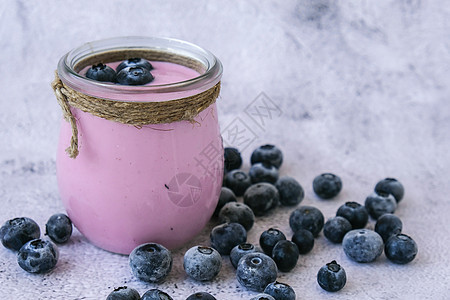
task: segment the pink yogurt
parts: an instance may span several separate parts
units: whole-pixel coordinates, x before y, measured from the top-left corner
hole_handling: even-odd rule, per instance
[[[194,122],[181,121],[165,124],[155,124],[145,125],[140,128],[103,119],[77,109],[72,108],[79,131],[79,155],[74,159],[70,158],[65,151],[69,144],[72,133],[69,123],[62,120],[57,156],[57,175],[60,195],[69,216],[79,231],[94,245],[112,252],[128,254],[138,245],[149,242],[159,243],[171,249],[181,246],[200,232],[210,218],[216,206],[221,188],[223,172],[223,149],[215,103],[199,113]],[[70,56],[63,57],[58,68],[59,76],[64,83],[77,91],[101,98],[126,101],[163,101],[182,98],[199,93],[215,85],[221,79],[221,63],[205,50],[201,50],[215,59],[214,63],[219,67],[215,75],[206,80],[194,70],[174,63],[152,61],[155,70],[151,71],[155,78],[150,88],[134,92],[135,87],[96,83],[64,69],[70,64]],[[151,39],[147,44],[160,43],[167,39]],[[174,84],[183,88],[170,88]],[[181,41],[169,40],[181,43],[191,45]],[[204,74],[209,72],[208,66]]]

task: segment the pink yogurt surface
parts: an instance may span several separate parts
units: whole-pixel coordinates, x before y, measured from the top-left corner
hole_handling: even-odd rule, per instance
[[[75,159],[70,158],[65,151],[69,144],[72,133],[68,122],[62,120],[57,157],[57,173],[60,195],[69,216],[79,231],[91,242],[99,247],[112,252],[128,254],[138,245],[149,242],[159,243],[171,249],[181,246],[198,234],[209,220],[216,206],[221,188],[223,172],[223,149],[215,102],[200,113],[195,119],[196,123],[182,121],[166,124],[147,125],[140,128],[103,119],[73,108],[72,111],[76,119],[79,132],[79,156]],[[178,82],[198,76],[196,71],[176,64],[164,62],[151,62],[155,69],[151,71],[155,78],[151,84],[160,84]],[[195,90],[172,95],[162,94],[146,94],[146,101],[159,101],[186,97],[200,92]],[[134,101],[133,95],[127,95],[125,100]],[[103,97],[108,98],[107,93]]]

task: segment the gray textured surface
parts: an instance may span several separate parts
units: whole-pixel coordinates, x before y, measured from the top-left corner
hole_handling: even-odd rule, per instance
[[[403,221],[404,232],[416,239],[420,251],[415,261],[403,266],[390,263],[383,254],[375,263],[357,264],[345,257],[340,245],[332,245],[320,234],[312,253],[301,257],[294,271],[279,274],[279,280],[294,286],[298,299],[446,299],[450,289],[448,249],[450,245],[449,213],[450,125],[449,83],[450,73],[450,9],[445,1],[400,0],[396,1],[209,1],[126,1],[6,1],[0,2],[0,138],[0,222],[19,216],[32,217],[43,227],[50,214],[61,211],[55,176],[55,153],[61,114],[50,86],[56,64],[63,54],[82,43],[108,37],[128,35],[168,36],[187,40],[209,49],[221,59],[225,68],[221,97],[218,101],[221,128],[242,122],[254,131],[246,138],[254,138],[243,153],[247,169],[251,149],[268,142],[280,145],[286,157],[280,173],[295,177],[306,190],[305,204],[318,206],[327,218],[333,216],[340,205],[349,200],[362,203],[379,179],[389,176],[399,178],[407,192],[396,213]],[[113,288],[126,284],[142,292],[156,286],[166,291],[176,299],[184,299],[194,291],[207,290],[220,299],[248,299],[255,294],[240,287],[227,256],[219,276],[212,283],[199,283],[187,278],[182,267],[183,252],[196,244],[208,244],[211,223],[201,235],[174,253],[174,267],[166,281],[159,285],[141,283],[131,276],[126,257],[105,252],[91,245],[76,231],[69,244],[60,247],[61,256],[56,269],[47,275],[31,275],[21,270],[16,262],[15,254],[0,247],[0,297],[6,299],[104,299]],[[348,281],[343,290],[333,294],[323,291],[316,282],[316,275],[320,267],[335,258],[347,271]],[[323,202],[313,195],[311,184],[314,177],[325,170],[341,175],[344,185],[342,193],[334,200]],[[249,242],[256,243],[261,232],[273,225],[292,236],[287,220],[292,208],[279,208],[273,214],[259,218],[249,233]],[[270,117],[251,119],[244,109],[256,109],[253,100],[262,92],[279,106]]]

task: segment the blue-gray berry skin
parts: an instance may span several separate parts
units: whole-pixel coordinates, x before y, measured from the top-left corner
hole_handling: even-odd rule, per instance
[[[222,265],[222,258],[218,251],[210,247],[202,246],[195,246],[186,251],[184,256],[183,265],[185,271],[188,276],[196,280],[201,281],[209,281],[216,277],[219,273],[221,269]]]
[[[256,249],[254,245],[249,243],[244,243],[239,245],[238,245],[233,248],[230,253],[230,259],[231,263],[236,270],[239,260],[245,255],[251,253],[256,252]]]
[[[386,243],[389,238],[393,235],[400,234],[402,230],[402,222],[399,217],[393,214],[385,214],[378,218],[376,222],[374,231],[380,235],[385,243]]]
[[[204,292],[198,292],[189,296],[186,300],[216,300],[216,298],[212,295],[210,293]]]
[[[383,241],[380,235],[374,231],[366,229],[357,229],[350,231],[345,235],[342,243],[345,254],[351,259],[357,262],[364,263],[375,261],[378,257],[382,254],[384,246]]]
[[[155,79],[148,69],[140,67],[125,67],[116,74],[116,80],[118,84],[125,85],[143,85],[149,83]]]
[[[70,219],[67,215],[61,213],[59,214],[55,214],[50,217],[46,224],[46,232],[45,234],[49,236],[51,240],[57,243],[61,244],[66,243],[70,239],[72,232],[73,228],[72,223]]]
[[[283,176],[278,179],[275,185],[279,193],[280,200],[280,204],[284,206],[293,206],[299,204],[304,198],[304,190],[302,186],[298,182],[298,181],[291,177],[287,176]]]
[[[217,217],[219,214],[219,213],[223,206],[230,202],[237,202],[237,200],[236,196],[232,190],[226,187],[222,187],[221,190],[221,191],[217,205],[213,215]]]
[[[252,183],[267,182],[274,184],[278,180],[279,174],[278,169],[274,166],[268,163],[263,162],[261,163],[256,163],[252,165],[249,171],[249,175],[251,179]]]
[[[296,266],[299,256],[299,252],[298,248],[294,242],[287,240],[282,240],[277,242],[273,248],[272,253],[272,259],[276,262],[278,269],[283,272],[288,272],[292,270]]]
[[[336,292],[340,290],[345,286],[347,278],[345,270],[338,264],[334,260],[324,266],[320,269],[317,275],[317,280],[319,285],[325,290],[331,292]]]
[[[163,291],[158,289],[150,289],[144,293],[140,299],[141,300],[173,300],[173,298]]]
[[[90,67],[85,74],[87,78],[98,81],[107,82],[111,82],[111,83],[115,81],[116,72],[110,67],[101,63],[100,63]]]
[[[29,241],[22,246],[18,252],[17,260],[20,267],[26,271],[32,273],[44,273],[48,272],[53,269],[56,265],[59,257],[59,252],[56,245],[54,245],[51,241],[47,240],[37,239]]]
[[[21,218],[16,218],[6,221],[0,229],[0,238],[3,246],[9,249],[17,251],[26,243],[31,240],[40,238],[40,229],[37,223],[33,220],[29,218],[25,217],[19,217]]]
[[[270,283],[275,281],[277,277],[278,270],[276,264],[273,259],[266,255],[258,252],[254,252],[246,255],[242,257],[239,261],[236,273],[237,279],[241,285],[250,290],[258,292],[263,292],[264,288]]]
[[[376,220],[384,214],[388,213],[393,214],[397,206],[395,198],[390,194],[383,193],[379,194],[374,192],[366,198],[365,202],[365,206],[369,214],[372,218]]]
[[[153,67],[150,62],[144,59],[140,58],[130,58],[120,63],[116,68],[116,72],[118,72],[127,67],[139,67],[144,68],[150,71],[154,68]]]
[[[154,243],[147,243],[136,247],[129,255],[129,263],[132,273],[140,280],[153,283],[162,281],[170,273],[172,266],[172,256],[170,251],[160,244]]]
[[[237,223],[224,223],[213,228],[210,234],[211,246],[218,251],[221,255],[229,255],[231,251],[234,247],[238,245],[246,242],[247,238],[247,233],[245,229],[241,224]]]
[[[340,216],[346,218],[351,224],[353,229],[364,228],[367,224],[369,215],[365,207],[357,202],[347,202],[339,207],[337,211],[336,216]]]
[[[300,229],[296,231],[295,231],[291,239],[291,241],[295,243],[297,245],[299,252],[299,254],[306,254],[312,250],[314,246],[314,237],[312,233],[308,230],[304,229]]]
[[[270,229],[264,231],[260,236],[259,241],[260,246],[264,253],[271,257],[272,255],[273,248],[278,241],[282,240],[286,240],[286,237],[284,233],[278,229],[274,228],[268,228]]]
[[[383,193],[392,194],[394,197],[397,203],[401,201],[403,199],[404,195],[404,188],[403,186],[397,179],[393,178],[385,178],[377,183],[375,187],[375,192],[379,193]]]
[[[278,147],[275,146],[270,144],[266,144],[259,147],[252,152],[251,159],[251,163],[252,165],[256,163],[263,162],[265,162],[272,165],[277,168],[281,168],[280,167],[283,161],[283,155],[281,151]]]
[[[250,207],[256,216],[260,216],[264,215],[274,207],[279,201],[279,195],[278,191],[274,185],[264,182],[251,185],[246,191],[244,195],[244,203]]]
[[[240,153],[238,149],[237,148],[229,147],[225,147],[224,150],[224,166],[227,171],[229,171],[240,168],[242,164],[242,158]]]
[[[385,247],[385,254],[388,259],[393,262],[397,264],[405,264],[411,262],[417,256],[418,248],[416,242],[409,236],[405,234],[397,234],[390,237],[387,241]]]
[[[351,230],[352,230],[352,226],[348,220],[342,217],[338,216],[331,218],[324,224],[323,231],[324,235],[327,239],[333,243],[341,243],[345,234]]]
[[[218,217],[220,223],[238,223],[242,225],[248,232],[252,227],[255,220],[255,216],[251,208],[247,206],[247,205],[243,203],[233,202],[228,202],[220,211]]]
[[[252,185],[251,180],[248,174],[243,171],[237,169],[231,171],[226,174],[225,179],[225,186],[231,189],[237,197],[244,195],[245,191]]]
[[[341,179],[337,175],[330,173],[323,173],[323,174],[316,176],[313,182],[313,190],[320,198],[325,199],[329,199],[337,196],[342,189],[342,183]]]
[[[274,299],[279,300],[295,300],[296,296],[295,292],[292,287],[287,284],[275,281],[267,285],[265,289],[264,288],[264,293],[271,295]]]
[[[107,296],[106,300],[140,300],[141,298],[138,291],[132,288],[130,288],[126,286],[122,286],[115,289]],[[156,298],[154,299],[158,299],[160,298]]]
[[[258,294],[251,298],[250,300],[276,300],[275,298],[268,294],[264,293],[259,293],[261,294]]]
[[[318,208],[311,206],[301,206],[294,210],[291,214],[289,219],[289,223],[291,228],[294,232],[300,229],[304,229],[308,230],[312,233],[314,237],[317,237],[324,225],[324,217],[322,213]]]

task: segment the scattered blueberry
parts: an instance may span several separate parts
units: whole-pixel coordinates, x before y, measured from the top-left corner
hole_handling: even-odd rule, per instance
[[[266,286],[270,283],[275,281],[277,277],[277,272],[278,272],[276,264],[273,259],[266,255],[258,252],[254,252],[246,255],[241,258],[238,263],[236,275],[237,275],[237,279],[241,285],[250,290],[258,292],[262,292]]]
[[[258,294],[250,299],[251,300],[277,300],[270,295],[265,293],[261,293],[259,294]]]
[[[357,229],[365,227],[368,221],[368,213],[365,207],[365,206],[362,205],[356,202],[347,202],[338,208],[336,215],[336,216],[340,216],[346,218],[351,224],[353,229]]]
[[[45,234],[49,236],[51,240],[57,243],[61,244],[65,243],[70,239],[72,232],[72,223],[70,219],[67,215],[61,213],[59,214],[52,215],[49,219],[46,224],[46,232]]]
[[[269,229],[264,231],[260,236],[259,241],[260,246],[264,252],[265,253],[269,256],[271,257],[273,248],[277,242],[278,242],[282,240],[286,240],[286,237],[284,233],[277,229],[273,228],[269,228]]]
[[[244,195],[244,194],[247,189],[247,188],[251,186],[251,180],[249,176],[244,172],[240,170],[232,170],[226,174],[225,181],[225,186],[229,188],[234,192],[237,197]]]
[[[230,253],[230,261],[234,268],[237,268],[238,263],[240,259],[241,258],[245,255],[251,253],[256,252],[256,249],[254,245],[249,243],[245,243],[238,245],[233,248]]]
[[[374,261],[382,254],[384,245],[382,239],[380,235],[374,231],[366,229],[355,229],[350,231],[345,235],[342,243],[345,254],[351,259],[357,262],[365,263]]]
[[[226,170],[229,171],[240,168],[242,164],[242,158],[240,153],[238,149],[230,147],[225,147],[224,150],[224,165]]]
[[[345,271],[337,262],[333,260],[332,262],[328,263],[320,269],[317,275],[317,280],[319,285],[325,290],[331,292],[335,292],[341,290],[345,285],[347,280]]]
[[[116,73],[112,68],[104,64],[100,63],[95,65],[94,65],[89,68],[86,73],[86,77],[95,80],[105,82],[113,82],[115,81]]]
[[[296,296],[295,292],[292,287],[287,284],[275,281],[267,285],[265,289],[264,288],[264,293],[271,295],[274,299],[279,300],[295,300]]]
[[[255,215],[250,207],[243,203],[233,202],[229,202],[220,210],[218,218],[220,223],[238,223],[242,225],[247,231],[251,229],[254,223],[255,219]]]
[[[297,245],[299,252],[299,254],[305,254],[309,252],[313,249],[314,245],[314,237],[312,233],[308,230],[304,229],[300,229],[296,231],[295,231],[293,236],[291,240]]]
[[[117,83],[124,85],[143,85],[148,83],[152,81],[154,78],[153,76],[148,69],[143,68],[139,67],[126,67],[118,72],[116,76],[116,79]]]
[[[34,239],[29,241],[22,246],[19,251],[17,258],[19,266],[26,271],[32,273],[43,273],[47,272],[51,270],[56,266],[59,256],[59,252],[56,246],[51,241],[47,240],[38,239]]]
[[[352,226],[348,220],[343,217],[337,216],[332,218],[331,218],[324,224],[323,231],[324,235],[327,239],[333,243],[341,243],[345,234],[351,230],[352,230]]]
[[[376,220],[384,214],[388,213],[393,214],[397,206],[395,199],[391,194],[382,193],[380,194],[374,192],[366,198],[365,202],[365,206],[368,213],[372,218]]]
[[[256,163],[252,165],[249,171],[249,175],[251,179],[252,183],[267,182],[274,184],[278,179],[279,176],[278,169],[274,166],[270,164],[263,162],[261,163]]]
[[[233,191],[230,189],[226,187],[222,187],[218,202],[218,203],[215,210],[213,215],[217,217],[222,207],[226,204],[230,202],[237,202],[237,199]]]
[[[222,260],[221,256],[218,251],[210,247],[202,246],[194,246],[187,251],[184,256],[183,265],[184,269],[188,276],[196,280],[201,281],[207,281],[211,280],[218,275],[221,269],[222,265]]]
[[[130,288],[126,286],[116,288],[107,296],[106,300],[140,300],[141,298],[138,291],[132,288]]]
[[[137,67],[144,68],[150,71],[154,68],[153,67],[150,62],[144,59],[140,58],[130,58],[120,63],[116,68],[116,72],[118,72],[127,67]]]
[[[144,293],[140,299],[141,300],[173,300],[173,298],[163,291],[162,291],[158,289],[150,289]]]
[[[225,255],[229,255],[232,249],[237,245],[245,243],[247,239],[247,233],[245,229],[241,224],[237,223],[224,223],[213,228],[210,234],[211,246],[217,250],[221,254]]]
[[[390,237],[387,241],[385,245],[385,254],[388,259],[393,262],[397,264],[405,264],[410,262],[416,257],[418,250],[417,244],[410,236],[403,234],[397,234]]]
[[[275,184],[275,186],[279,192],[280,200],[281,205],[286,206],[293,206],[299,204],[303,200],[304,196],[304,191],[302,187],[298,182],[298,181],[291,177],[287,176],[282,176],[284,177],[279,178]]]
[[[259,147],[252,152],[251,159],[251,163],[252,165],[256,163],[263,162],[269,163],[277,168],[281,166],[283,160],[283,156],[281,150],[275,146],[273,145],[267,144]]]
[[[279,270],[283,272],[288,272],[292,270],[296,266],[299,256],[299,252],[298,248],[294,242],[287,240],[282,240],[277,242],[273,248],[272,253],[272,258],[276,263]]]
[[[294,210],[291,214],[289,220],[289,224],[291,228],[294,232],[298,231],[300,229],[304,229],[308,230],[312,233],[314,237],[317,237],[324,225],[324,217],[321,211],[315,207],[311,206],[301,206]]]
[[[386,243],[390,236],[398,234],[400,234],[402,230],[402,222],[399,217],[393,214],[385,214],[378,218],[376,222],[374,231],[380,235],[385,243]]]
[[[146,243],[135,248],[129,255],[129,264],[133,273],[138,279],[149,282],[158,282],[163,280],[170,273],[172,266],[172,256],[169,250],[157,243]]]
[[[320,198],[325,199],[329,199],[334,197],[338,195],[342,188],[342,183],[341,179],[337,175],[330,173],[324,173],[314,178],[313,183],[313,190]]]
[[[216,300],[216,298],[212,295],[210,293],[204,292],[198,292],[189,296],[186,300]]]
[[[246,191],[244,195],[244,203],[250,207],[256,216],[261,216],[267,213],[277,203],[279,203],[279,194],[275,186],[269,183],[262,182],[251,185]]]
[[[33,220],[29,218],[25,217],[16,218],[6,221],[0,229],[0,238],[3,246],[9,249],[17,251],[27,242],[34,239],[38,239],[40,236],[40,229],[37,223]]]
[[[404,188],[402,184],[396,179],[392,178],[385,178],[377,183],[375,187],[375,192],[379,193],[383,193],[392,194],[394,197],[397,203],[401,201],[404,195]]]

